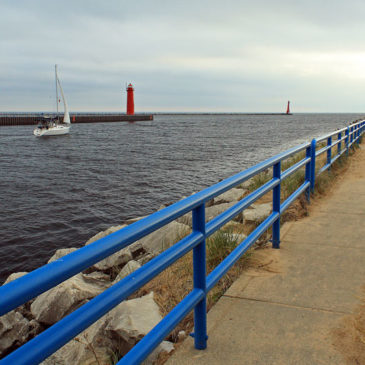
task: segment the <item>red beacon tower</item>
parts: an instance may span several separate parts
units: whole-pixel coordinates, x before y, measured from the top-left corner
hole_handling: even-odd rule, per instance
[[[129,115],[134,115],[134,89],[131,83],[127,86],[126,92],[127,90],[127,109],[126,114]]]
[[[290,101],[288,101],[287,107],[286,114],[290,114]]]

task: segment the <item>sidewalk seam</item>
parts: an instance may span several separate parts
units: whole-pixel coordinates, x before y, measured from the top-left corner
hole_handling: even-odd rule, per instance
[[[281,306],[298,309],[310,311],[315,311],[343,315],[347,315],[352,314],[352,312],[342,311],[338,311],[329,309],[321,308],[309,307],[294,305],[283,303],[266,300],[260,299],[255,298],[243,297],[228,295],[223,295],[223,297],[234,299],[237,299],[250,301],[259,302]]]
[[[339,215],[343,215],[360,216],[365,216],[365,213],[355,212],[351,212],[341,211],[339,212],[331,213],[332,216]],[[322,213],[328,214],[328,211],[332,209],[331,208],[327,210],[319,210],[315,213]],[[338,207],[333,207],[336,208]]]
[[[312,243],[308,242],[301,242],[290,240],[285,240],[281,242],[281,245],[290,244],[308,245],[313,246],[328,247],[340,249],[352,249],[365,250],[365,247],[360,247],[346,246],[342,246],[327,244],[325,244],[317,242]]]

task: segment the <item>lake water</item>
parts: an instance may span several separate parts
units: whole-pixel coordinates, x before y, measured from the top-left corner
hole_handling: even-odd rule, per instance
[[[356,114],[297,114],[290,116],[251,116],[235,114],[195,114],[191,115],[156,115],[153,121],[129,123],[101,123],[72,125],[71,134],[65,136],[37,138],[32,135],[33,126],[0,127],[0,283],[12,272],[32,270],[45,263],[58,248],[81,247],[86,240],[98,232],[111,226],[120,224],[127,219],[152,213],[165,203],[171,203],[247,168],[279,152],[341,127],[364,116]]]

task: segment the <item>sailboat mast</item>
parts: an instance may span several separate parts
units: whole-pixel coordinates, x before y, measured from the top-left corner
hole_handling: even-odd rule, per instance
[[[59,101],[58,93],[57,76],[57,63],[55,66],[55,78],[56,94],[56,103],[57,119],[58,117],[59,110],[59,106],[58,99]]]

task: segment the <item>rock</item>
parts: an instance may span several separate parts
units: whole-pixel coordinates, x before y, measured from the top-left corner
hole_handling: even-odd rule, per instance
[[[205,205],[206,207],[210,207],[214,205],[215,203],[214,204],[214,199],[210,199],[212,200],[207,201]]]
[[[132,224],[142,219],[148,217],[146,216],[142,216],[140,217],[132,218],[125,221],[125,224],[128,225]]]
[[[12,281],[27,274],[29,272],[16,272],[18,273],[14,273],[10,274],[6,280],[3,285],[7,284]]]
[[[139,241],[147,252],[151,253],[155,255],[163,251],[175,243],[188,234],[190,228],[183,224],[174,221],[151,233]]]
[[[251,178],[247,180],[238,186],[237,188],[244,189],[248,189],[249,187],[253,182],[253,178]]]
[[[191,229],[192,225],[192,213],[190,212],[176,219],[176,222],[183,224],[190,227]]]
[[[129,261],[133,258],[132,254],[129,247],[126,247],[92,266],[94,269],[102,271],[108,271],[114,268],[123,266]],[[107,236],[110,234],[115,232],[127,226],[125,225],[121,225],[119,226],[113,226],[102,232],[100,232],[88,240],[85,244],[85,246],[97,240]]]
[[[63,347],[42,363],[44,365],[53,365],[86,364],[90,365],[103,364],[109,364],[111,358],[115,358],[115,354],[124,355],[146,334],[162,319],[157,305],[153,299],[153,292],[143,297],[126,301],[123,302]]]
[[[222,213],[238,202],[231,202],[229,203],[221,203],[223,204],[214,205],[210,207],[206,207],[205,212],[205,221],[207,222],[211,220],[215,217]],[[177,219],[177,222],[187,225],[192,228],[192,215],[193,214],[189,213]],[[234,219],[235,220],[233,221],[242,222],[242,213],[239,213]]]
[[[105,284],[105,288],[106,288],[110,286],[110,276],[102,272],[96,271],[93,272],[88,274],[81,273],[84,280],[86,283],[98,286],[104,286]]]
[[[182,330],[183,331],[179,331],[177,338],[178,338],[178,342],[182,342],[187,336],[186,332]]]
[[[266,219],[270,214],[272,210],[272,204],[270,203],[265,203],[263,204],[253,204],[251,209],[248,209],[243,212],[243,216],[245,221],[252,222],[256,224],[260,223]]]
[[[167,353],[171,353],[174,349],[174,344],[168,341],[164,341],[142,362],[142,365],[153,365],[156,361],[157,360],[159,355],[164,352]]]
[[[159,322],[161,321],[162,317],[159,312],[159,309],[153,298],[153,291],[144,297],[133,299],[128,301],[124,301],[109,313],[107,321],[108,323],[105,330],[107,336],[116,336],[121,340],[128,344],[128,350],[131,348],[146,334]]]
[[[103,271],[108,271],[112,269],[117,269],[118,267],[122,267],[133,258],[133,257],[128,247],[127,247],[123,249],[110,256],[103,260],[95,264],[93,267],[98,270]]]
[[[155,257],[155,255],[151,253],[147,253],[147,254],[138,259],[138,264],[139,262],[141,266],[142,266],[151,260]]]
[[[132,260],[126,264],[118,274],[116,278],[113,282],[112,284],[114,285],[116,283],[126,277],[133,272],[141,267],[141,265],[139,262]]]
[[[31,332],[33,325],[29,321],[18,312],[12,311],[0,317],[0,358],[6,355],[26,342],[33,332]]]
[[[113,341],[103,335],[106,324],[105,320],[107,316],[104,316],[83,332],[70,341],[49,357],[45,361],[40,364],[45,365],[88,365],[111,364],[110,360],[114,354],[113,350],[114,346]]]
[[[70,253],[78,249],[76,248],[65,248],[61,249],[58,249],[54,254],[48,261],[48,263],[50,263],[54,261],[58,260],[64,256],[65,256]]]
[[[122,224],[124,225],[112,226],[107,229],[107,230],[99,232],[88,240],[85,244],[86,245],[87,245],[93,242],[119,230],[127,226],[126,224]]]
[[[138,241],[137,241],[132,244],[128,246],[129,249],[131,253],[133,259],[135,260],[137,259],[146,253],[146,252],[142,244]]]
[[[35,319],[43,324],[50,325],[55,323],[65,316],[70,313],[90,299],[98,295],[110,286],[110,283],[103,280],[99,280],[92,276],[78,274],[73,277],[65,281],[57,286],[38,296],[31,305],[31,312]]]
[[[215,205],[225,203],[238,202],[242,197],[244,193],[245,192],[241,189],[233,188],[215,198],[214,199],[214,203]]]
[[[206,208],[206,222],[210,221],[211,220],[231,207],[236,204],[236,202],[233,202],[229,203],[225,203],[217,205],[211,206],[213,207]],[[232,220],[240,222],[242,221],[242,213],[240,213]]]

